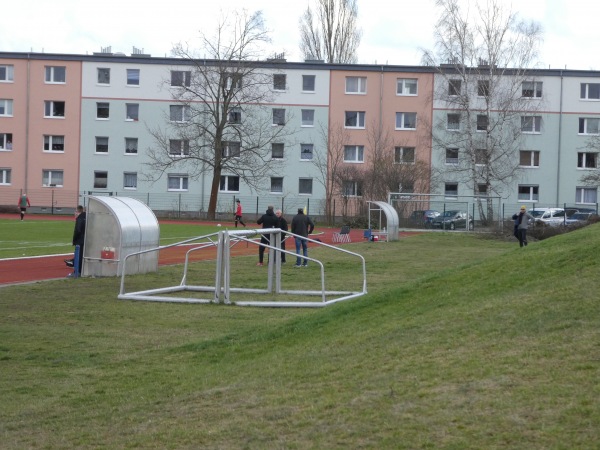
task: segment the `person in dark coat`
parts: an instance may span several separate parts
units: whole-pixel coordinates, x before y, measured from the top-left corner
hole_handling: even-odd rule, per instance
[[[265,213],[257,220],[257,224],[262,225],[262,229],[273,228],[277,228],[278,223],[278,219],[274,212],[274,206],[269,206]],[[263,266],[265,246],[260,244],[259,249],[259,262],[256,264],[259,266]],[[270,244],[271,240],[271,235],[266,235],[262,234],[260,239],[261,244]]]
[[[291,227],[291,232],[301,237],[295,236],[295,244],[297,257],[295,267],[307,267],[309,261],[305,258],[303,260],[300,256],[300,248],[302,248],[303,256],[307,257],[307,242],[306,237],[314,231],[314,223],[304,212],[302,208],[298,208],[298,214],[293,217]]]
[[[77,216],[76,218],[72,244],[80,247],[79,253],[78,268],[77,272],[80,276],[81,274],[83,259],[85,238],[86,224],[86,213],[82,205],[78,205],[76,209]]]
[[[278,220],[277,228],[279,228],[283,231],[288,231],[288,224],[280,209],[278,209],[275,213]],[[281,238],[281,249],[284,250],[286,249],[285,239],[286,235],[282,233]],[[281,260],[282,264],[286,262],[286,254],[283,252],[281,252]]]

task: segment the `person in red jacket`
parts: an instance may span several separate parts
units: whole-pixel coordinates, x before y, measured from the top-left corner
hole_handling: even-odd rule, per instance
[[[246,226],[242,219],[242,208],[241,203],[239,199],[236,200],[237,205],[234,222],[235,224],[236,229],[238,225],[238,222],[242,224],[244,227]]]

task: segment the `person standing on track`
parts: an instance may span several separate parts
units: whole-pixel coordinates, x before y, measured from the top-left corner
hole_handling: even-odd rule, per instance
[[[30,201],[26,193],[23,193],[19,199],[18,204],[19,209],[20,207],[20,220],[23,221],[27,208],[31,206]]]
[[[242,207],[241,203],[239,199],[235,200],[237,204],[234,221],[236,229],[238,225],[238,222],[242,224],[245,228],[246,226],[242,219]]]
[[[75,262],[78,264],[77,271],[80,277],[82,273],[82,268],[84,249],[86,226],[86,213],[82,205],[78,205],[76,209],[77,215],[75,223],[73,238],[72,243],[75,246],[79,246],[79,259]]]

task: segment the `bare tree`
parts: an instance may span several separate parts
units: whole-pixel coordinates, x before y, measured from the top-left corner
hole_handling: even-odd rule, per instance
[[[150,161],[147,165],[146,177],[154,182],[168,170],[184,170],[194,180],[205,174],[212,176],[209,204],[207,214],[209,219],[214,220],[223,173],[245,183],[251,189],[258,189],[267,174],[272,172],[277,162],[271,158],[271,142],[282,142],[289,133],[287,123],[291,117],[285,117],[283,109],[273,111],[273,72],[266,72],[257,62],[262,54],[262,44],[269,41],[260,11],[250,15],[244,11],[222,19],[217,27],[215,36],[200,35],[202,51],[210,59],[198,59],[197,54],[186,45],[178,44],[173,50],[173,56],[181,58],[186,67],[179,66],[171,72],[171,78],[164,82],[172,87],[174,102],[165,121],[166,125],[149,130],[156,143],[149,151]],[[280,126],[272,126],[276,118]]]
[[[438,114],[431,126],[433,146],[444,159],[446,148],[460,153],[454,164],[445,165],[445,172],[454,174],[456,181],[467,183],[478,197],[479,211],[483,219],[493,220],[493,208],[489,200],[485,209],[482,197],[500,195],[519,175],[519,150],[524,139],[522,131],[539,125],[535,112],[541,109],[541,100],[533,101],[536,85],[531,70],[535,63],[543,35],[538,23],[519,20],[516,14],[505,8],[502,0],[489,0],[484,7],[478,5],[473,15],[459,6],[459,0],[435,0],[440,13],[435,32],[436,50],[424,52],[424,63],[437,68],[434,102],[437,110],[446,110],[446,114]]]
[[[305,59],[316,59],[323,60],[329,63],[356,63],[357,59],[356,52],[360,43],[362,33],[357,26],[358,9],[356,0],[316,0],[316,7],[314,11],[309,5],[300,20],[300,30],[301,38],[300,47]]]

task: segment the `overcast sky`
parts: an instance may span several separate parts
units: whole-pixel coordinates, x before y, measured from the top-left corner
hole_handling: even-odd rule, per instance
[[[104,0],[97,2],[82,0],[4,0],[2,7],[3,22],[0,28],[0,50],[4,51],[88,54],[99,52],[101,48],[111,46],[113,52],[131,53],[133,45],[154,56],[169,56],[174,43],[182,42],[197,43],[198,31],[212,32],[223,8],[244,8],[251,12],[261,10],[272,33],[272,52],[285,52],[288,61],[300,61],[298,21],[310,0],[177,0],[172,2],[145,0]],[[433,27],[437,16],[433,0],[359,0],[359,22],[363,35],[358,54],[358,62],[368,64],[421,65],[421,48],[431,49],[433,45]],[[600,57],[598,53],[600,0],[502,0],[524,17],[538,20],[544,28],[544,42],[539,67],[600,70]]]

